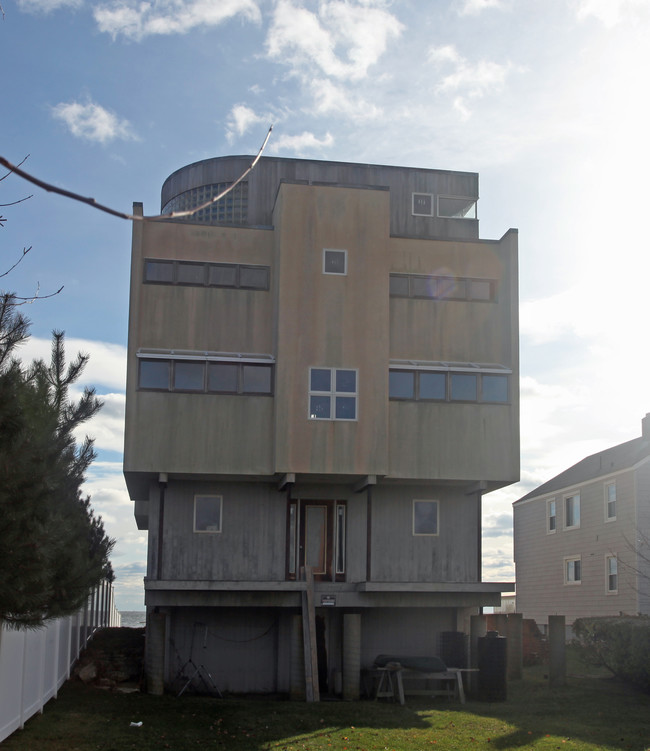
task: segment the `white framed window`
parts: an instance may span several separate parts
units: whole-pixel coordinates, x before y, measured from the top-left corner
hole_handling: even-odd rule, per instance
[[[477,219],[477,199],[470,197],[446,196],[438,196],[438,216],[446,218],[473,219]]]
[[[555,498],[547,500],[546,505],[547,530],[547,534],[554,534],[557,530],[557,508],[556,499]]]
[[[605,521],[608,522],[616,520],[617,510],[616,483],[613,480],[612,482],[605,483],[604,488],[605,516]]]
[[[580,527],[580,496],[578,493],[564,497],[564,513],[565,511],[564,526],[565,529],[572,529]]]
[[[194,532],[199,533],[221,533],[222,529],[222,496],[218,495],[208,495],[198,494],[194,496]]]
[[[618,570],[617,555],[610,555],[606,557],[606,570],[607,592],[609,594],[616,594],[618,591]]]
[[[316,420],[345,420],[352,421],[357,420],[358,374],[357,369],[323,368],[312,367],[309,372],[309,419]]]
[[[333,275],[347,275],[347,250],[329,249],[323,249],[323,273]]]
[[[434,198],[433,194],[427,193],[412,193],[412,214],[415,216],[433,216]]]
[[[439,522],[439,505],[437,500],[413,500],[412,522],[414,536],[438,536]]]
[[[564,581],[565,585],[575,585],[581,583],[581,557],[579,556],[564,557]]]

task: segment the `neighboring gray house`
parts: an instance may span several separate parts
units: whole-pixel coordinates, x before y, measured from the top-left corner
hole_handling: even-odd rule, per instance
[[[173,683],[190,656],[210,670],[221,690],[304,693],[308,671],[303,661],[303,626],[309,655],[317,657],[320,692],[358,692],[360,670],[381,653],[437,654],[441,632],[467,632],[470,617],[483,605],[499,605],[501,591],[512,591],[512,584],[481,581],[481,495],[519,479],[519,397],[517,233],[511,229],[499,240],[478,239],[478,176],[474,173],[263,157],[252,173],[224,199],[186,221],[133,222],[124,472],[139,528],[148,530],[147,615],[147,672],[155,691]],[[222,157],[192,164],[175,172],[163,185],[163,212],[198,206],[241,176],[251,157]],[[315,583],[310,591],[303,579],[305,566],[312,569]]]
[[[568,624],[581,617],[650,613],[650,546],[650,414],[642,420],[642,436],[587,457],[514,503],[514,550],[516,569],[516,610],[542,626],[548,623],[548,615],[565,615]]]

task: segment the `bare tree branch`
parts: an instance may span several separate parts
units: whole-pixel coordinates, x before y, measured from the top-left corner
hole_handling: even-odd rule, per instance
[[[16,165],[11,164],[8,160],[0,155],[0,164],[15,174],[49,192],[53,192],[63,196],[89,205],[99,210],[119,218],[135,221],[152,221],[172,219],[181,217],[190,216],[218,201],[234,189],[252,170],[259,160],[271,134],[273,126],[270,126],[265,139],[258,153],[249,166],[236,181],[212,199],[191,210],[151,216],[139,216],[118,211],[97,202],[94,198],[82,196],[78,194],[55,186],[39,179],[25,172]]]
[[[37,300],[42,300],[47,299],[58,295],[64,288],[63,284],[57,291],[46,295],[40,295],[40,283],[37,283],[37,291],[33,296],[29,297],[22,297],[13,295],[13,300],[18,301],[13,303],[16,306],[24,305],[33,303]]]
[[[8,172],[1,177],[0,176],[0,181],[2,181],[8,177],[14,172],[15,168],[11,168]],[[18,167],[22,166],[29,157],[31,155],[28,154],[18,163],[17,167]]]
[[[25,256],[32,248],[32,245],[28,248],[24,248],[21,256],[8,270],[0,274],[0,278],[1,278],[7,275],[22,261]]]

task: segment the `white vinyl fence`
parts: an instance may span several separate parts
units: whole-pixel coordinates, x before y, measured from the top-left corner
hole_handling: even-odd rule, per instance
[[[111,583],[103,582],[91,595],[86,606],[75,615],[53,621],[41,629],[15,631],[4,626],[0,628],[0,743],[16,730],[23,727],[25,722],[37,712],[42,712],[45,704],[52,698],[56,698],[59,688],[70,676],[72,668],[80,653],[93,633],[97,628],[120,625],[120,613],[115,609],[113,589]]]

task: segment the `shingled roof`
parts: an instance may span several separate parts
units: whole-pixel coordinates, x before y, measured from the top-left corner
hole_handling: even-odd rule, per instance
[[[643,429],[644,435],[596,453],[585,458],[516,501],[515,504],[520,502],[565,488],[571,487],[608,474],[632,467],[650,455],[650,414],[643,419]]]

